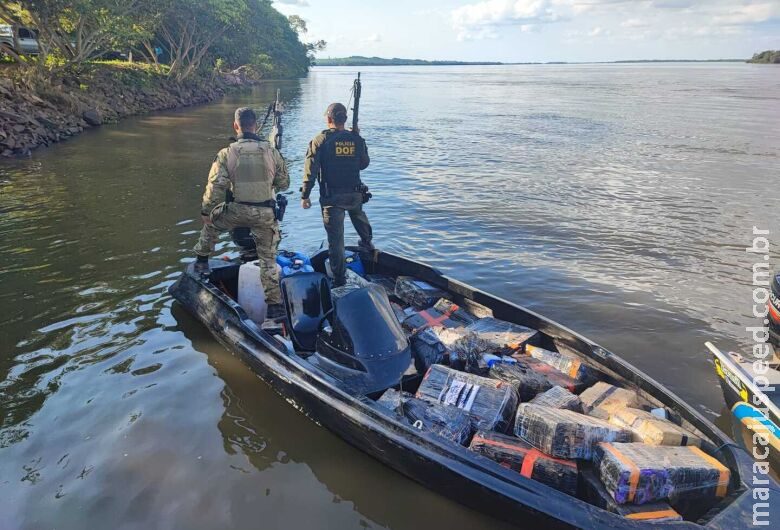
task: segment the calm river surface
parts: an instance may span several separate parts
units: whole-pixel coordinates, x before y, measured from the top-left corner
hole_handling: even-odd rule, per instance
[[[239,105],[267,106],[277,85],[207,106],[129,119],[33,154],[32,158],[0,163],[0,529],[167,528],[502,528],[501,524],[424,489],[369,458],[293,410],[220,345],[165,293],[190,257],[199,229],[199,203],[209,165],[229,136],[232,111]],[[708,338],[730,349],[749,346],[751,257],[744,252],[754,225],[771,230],[774,244],[780,244],[777,207],[780,196],[780,68],[745,64],[659,64],[480,67],[365,68],[361,123],[373,160],[364,177],[376,197],[367,207],[381,247],[429,262],[452,276],[557,319],[624,356],[715,419],[724,408],[717,381],[702,344]],[[289,159],[294,190],[299,186],[307,141],[320,130],[324,107],[333,100],[347,101],[353,70],[318,68],[302,81],[279,83],[287,106],[284,155]],[[283,226],[283,248],[315,250],[325,237],[317,210],[301,211],[295,194]]]

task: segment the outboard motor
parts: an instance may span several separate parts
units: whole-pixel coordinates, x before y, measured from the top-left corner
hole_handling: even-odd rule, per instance
[[[315,357],[319,368],[344,383],[346,391],[356,394],[366,394],[386,389],[398,384],[411,362],[411,353],[409,343],[395,316],[384,289],[375,284],[351,292],[336,301],[334,309],[318,337]]]
[[[768,302],[770,342],[778,349],[780,349],[780,272],[776,272],[771,283],[770,298]]]

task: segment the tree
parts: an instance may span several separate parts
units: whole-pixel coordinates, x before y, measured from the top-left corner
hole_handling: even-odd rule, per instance
[[[153,30],[160,13],[154,9],[158,3],[152,0],[23,0],[17,3],[24,9],[25,16],[31,25],[37,29],[41,60],[45,62],[48,55],[55,52],[67,62],[77,64],[99,57],[109,51],[119,48],[125,48]]]
[[[158,30],[159,37],[171,60],[169,74],[178,81],[182,81],[197,71],[213,44],[232,28],[239,26],[246,17],[247,5],[244,0],[172,0],[164,14]],[[145,47],[152,52],[152,43],[148,40]]]

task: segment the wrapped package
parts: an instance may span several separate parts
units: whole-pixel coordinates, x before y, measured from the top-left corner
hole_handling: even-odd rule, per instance
[[[426,309],[432,307],[438,299],[447,297],[445,292],[423,281],[407,276],[401,276],[397,278],[394,289],[394,294],[403,301],[419,309]]]
[[[370,282],[376,284],[382,287],[385,291],[389,298],[394,297],[396,280],[392,277],[384,275],[378,274],[369,274],[364,277]]]
[[[448,354],[448,350],[431,329],[424,329],[418,333],[411,335],[410,340],[411,349],[415,365],[419,373],[425,373],[429,367],[442,362]]]
[[[526,364],[517,362],[512,364],[506,363],[495,363],[490,366],[488,374],[490,378],[496,379],[510,384],[516,392],[521,402],[529,401],[537,395],[550,389],[552,385],[545,375],[534,370]]]
[[[534,404],[554,408],[571,410],[575,412],[581,412],[582,408],[581,402],[578,396],[572,393],[560,386],[555,386],[533,398],[530,402]]]
[[[485,353],[489,352],[493,353],[503,350],[516,350],[521,348],[532,338],[538,333],[537,331],[526,327],[490,317],[486,317],[480,319],[466,327],[467,331],[474,332],[483,341],[489,345],[488,349],[479,353]]]
[[[667,420],[661,419],[652,413],[637,408],[625,408],[614,406],[596,408],[597,411],[602,410],[604,415],[608,417],[608,421],[614,425],[632,430],[634,442],[641,442],[651,445],[659,445],[682,446],[690,445],[701,446],[701,439],[693,433]]]
[[[711,499],[724,497],[727,492],[730,476],[730,470],[714,458],[695,446],[678,447],[666,446],[655,446],[639,443],[602,443],[597,446],[594,461],[602,482],[607,490],[618,504],[630,503],[639,505],[667,499]]]
[[[580,474],[582,484],[583,500],[598,507],[623,516],[628,519],[655,523],[667,521],[679,521],[683,520],[682,516],[678,513],[666,502],[649,503],[644,505],[626,504],[618,504],[606,490],[597,473],[591,469],[581,469]]]
[[[420,310],[404,320],[403,325],[406,329],[414,333],[430,327],[439,327],[452,328],[463,327],[475,321],[475,319],[457,305],[445,299],[440,299],[432,308]]]
[[[512,419],[517,402],[517,397],[511,386],[503,382],[458,371],[445,366],[435,364],[429,368],[419,387],[415,397],[434,403],[438,403],[459,408],[468,413],[477,429],[486,430],[506,431]]]
[[[603,420],[567,410],[552,408],[524,402],[518,408],[515,420],[514,434],[535,447],[552,456],[566,459],[577,458],[588,460],[592,459],[594,448],[600,442],[610,441],[627,442],[633,438],[630,431],[616,427]]]
[[[576,381],[587,386],[598,380],[598,372],[582,362],[579,358],[570,354],[552,351],[531,345],[526,345],[525,349],[525,353],[530,356],[549,365],[570,377]]]
[[[401,402],[404,415],[414,427],[425,432],[429,432],[461,445],[466,445],[473,431],[472,421],[468,414],[463,411],[451,406],[434,403],[412,398]]]
[[[362,288],[362,286],[358,284],[354,283],[350,284],[349,283],[342,286],[332,288],[330,293],[333,300],[337,300],[345,296],[350,293]]]
[[[639,397],[634,391],[622,388],[603,382],[598,382],[584,391],[579,395],[583,405],[583,410],[587,413],[599,407],[605,408],[614,407],[636,407],[640,405]]]
[[[428,329],[436,336],[446,349],[450,366],[459,369],[464,369],[467,364],[475,364],[481,353],[490,349],[489,343],[481,339],[477,334],[470,332],[465,328],[452,328],[434,327]]]
[[[393,388],[391,388],[386,390],[376,402],[379,405],[390,410],[401,412],[401,404],[406,401],[413,398],[411,393],[399,391]]]
[[[576,495],[578,481],[577,470],[577,465],[575,461],[555,458],[547,455],[532,447],[518,438],[488,431],[479,431],[474,436],[469,447],[470,450],[494,460],[503,466],[513,470],[528,478],[533,479],[571,495]]]
[[[398,322],[402,323],[408,316],[400,305],[393,302],[391,302],[391,306]]]

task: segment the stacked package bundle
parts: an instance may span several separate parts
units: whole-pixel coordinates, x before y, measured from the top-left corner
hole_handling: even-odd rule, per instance
[[[557,371],[545,363],[529,357],[519,359],[515,358],[516,362],[512,364],[498,363],[492,365],[489,372],[490,377],[500,379],[510,383],[516,388],[522,401],[528,401],[539,393],[547,390],[554,386],[560,386],[571,392],[580,390],[580,385],[575,380],[564,374]]]
[[[617,504],[601,482],[596,472],[591,469],[584,469],[580,471],[583,488],[584,500],[598,507],[623,516],[628,519],[655,523],[667,521],[683,521],[682,516],[678,513],[666,502],[658,502],[641,505],[629,504]]]
[[[443,361],[448,354],[448,350],[431,329],[424,329],[418,333],[411,335],[410,339],[411,349],[414,360],[415,366],[420,373],[424,373],[428,368]]]
[[[453,407],[429,402],[413,398],[403,401],[401,405],[404,415],[416,429],[428,432],[462,445],[467,443],[473,430],[471,417],[463,411]]]
[[[524,402],[518,408],[515,420],[514,434],[549,455],[565,459],[576,458],[588,460],[592,458],[595,446],[600,442],[610,441],[627,442],[631,440],[631,432],[614,426],[605,421],[568,410],[557,409]]]
[[[482,339],[476,334],[467,330],[467,328],[451,328],[435,327],[429,329],[438,339],[446,350],[450,365],[461,370],[468,364],[475,364],[481,353],[490,350],[490,344]]]
[[[603,484],[618,504],[634,503],[639,505],[666,499],[706,499],[721,498],[726,495],[731,471],[718,461],[695,446],[680,447],[664,446],[655,446],[639,443],[603,443],[598,445],[594,460]]]
[[[583,406],[583,410],[588,413],[599,407],[605,408],[636,407],[640,406],[640,400],[635,391],[622,388],[603,382],[597,382],[596,384],[582,392],[580,396]]]
[[[516,350],[521,348],[532,338],[537,334],[537,331],[526,327],[490,317],[486,317],[480,319],[466,327],[466,330],[475,333],[480,339],[488,344],[488,348],[481,353],[488,352],[495,353],[502,350]]]
[[[578,479],[576,462],[569,460],[558,459],[544,454],[517,438],[488,431],[479,431],[472,439],[469,449],[474,452],[485,456],[514,471],[571,495],[576,495]]]
[[[516,394],[510,385],[499,381],[461,372],[441,365],[433,365],[428,370],[419,387],[415,397],[434,403],[438,403],[459,408],[468,413],[477,429],[488,430],[506,431],[511,421],[517,402]]]
[[[609,406],[596,408],[596,414],[607,416],[610,423],[617,426],[626,428],[632,431],[635,442],[641,442],[651,445],[685,446],[690,445],[701,446],[701,439],[693,433],[667,420],[662,419],[649,412],[639,409]]]
[[[446,297],[445,292],[423,281],[407,276],[401,276],[397,278],[394,289],[395,296],[418,309],[424,309],[432,307],[438,299]]]
[[[395,293],[395,288],[396,280],[392,277],[379,274],[368,274],[365,278],[372,283],[377,284],[383,288],[388,296],[388,298],[392,298]]]
[[[440,299],[431,309],[425,309],[413,314],[404,320],[403,326],[414,333],[430,327],[441,327],[450,328],[463,327],[474,322],[476,319],[457,305],[445,299]]]
[[[550,389],[552,385],[545,375],[534,370],[526,364],[514,363],[510,364],[506,363],[495,363],[490,366],[488,374],[490,378],[496,379],[510,384],[516,391],[521,402],[528,401],[537,395]]]
[[[549,365],[570,377],[576,381],[587,386],[594,382],[598,379],[598,373],[592,368],[583,363],[580,359],[573,355],[564,353],[547,350],[533,345],[526,345],[525,349],[525,353],[530,356]]]
[[[560,386],[554,386],[545,392],[537,395],[529,403],[553,408],[571,410],[575,412],[581,412],[582,408],[581,402],[578,396],[572,393]]]

